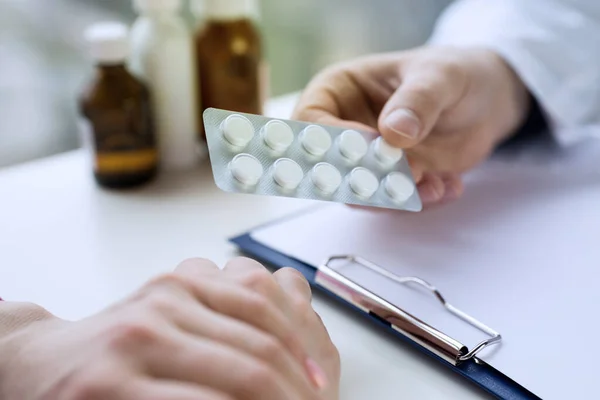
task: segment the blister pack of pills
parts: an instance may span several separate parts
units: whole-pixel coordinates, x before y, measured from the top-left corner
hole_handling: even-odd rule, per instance
[[[389,146],[380,136],[373,133],[295,121],[277,119],[216,109],[207,109],[204,114],[205,131],[215,183],[222,190],[228,192],[309,199],[418,212],[423,207],[403,150]]]

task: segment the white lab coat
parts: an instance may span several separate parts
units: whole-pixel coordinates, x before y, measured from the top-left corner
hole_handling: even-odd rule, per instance
[[[568,144],[590,136],[600,138],[600,0],[459,0],[452,4],[440,18],[430,41],[434,44],[465,46],[482,46],[498,52],[516,71],[538,101],[559,141]]]

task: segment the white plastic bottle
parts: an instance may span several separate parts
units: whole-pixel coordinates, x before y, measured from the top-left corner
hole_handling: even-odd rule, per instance
[[[192,34],[180,13],[181,0],[134,0],[134,6],[140,15],[133,25],[131,32],[131,45],[130,70],[144,80],[150,89],[153,102],[160,153],[161,166],[166,170],[184,170],[192,168],[198,164],[199,156],[198,146],[198,121],[196,112],[198,98],[195,74],[195,60]]]

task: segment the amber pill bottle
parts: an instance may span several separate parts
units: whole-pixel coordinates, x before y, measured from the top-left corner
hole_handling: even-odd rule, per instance
[[[156,176],[158,168],[158,153],[149,92],[146,86],[129,72],[126,67],[126,59],[128,55],[128,28],[120,23],[102,23],[91,26],[86,32],[85,36],[90,48],[90,52],[96,63],[95,75],[79,99],[79,109],[83,119],[82,123],[84,143],[91,153],[94,176],[99,185],[109,188],[131,188],[148,182]]]
[[[204,110],[211,107],[246,113],[262,114],[266,81],[266,74],[261,41],[261,35],[253,19],[256,6],[253,0],[204,0],[201,8],[202,20],[195,38],[200,99],[199,115],[200,119]]]

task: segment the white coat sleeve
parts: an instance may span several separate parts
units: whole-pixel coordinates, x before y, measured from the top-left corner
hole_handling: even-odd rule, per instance
[[[448,7],[439,19],[429,43],[436,45],[467,46],[485,47],[499,53],[518,74],[540,105],[558,141],[567,144],[592,136],[600,138],[600,0],[459,0]]]

